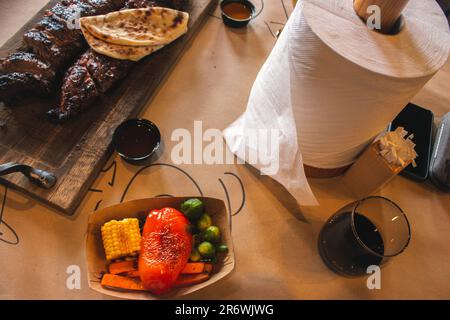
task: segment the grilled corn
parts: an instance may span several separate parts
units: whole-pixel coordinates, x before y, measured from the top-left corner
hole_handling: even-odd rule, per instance
[[[125,257],[135,256],[139,253],[140,247],[141,237],[138,218],[127,218],[120,221],[112,220],[104,224],[101,228],[103,243],[107,260],[113,260]]]

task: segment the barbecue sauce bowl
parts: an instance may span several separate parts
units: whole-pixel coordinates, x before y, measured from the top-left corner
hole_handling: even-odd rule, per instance
[[[241,28],[246,26],[253,18],[256,10],[254,5],[250,1],[246,0],[223,0],[220,4],[221,11],[222,17],[224,24],[230,27],[237,28]]]
[[[117,127],[113,135],[113,145],[115,149],[124,160],[133,164],[137,164],[149,159],[158,149],[161,143],[161,138],[160,131],[154,123],[145,119],[131,119],[124,122]]]

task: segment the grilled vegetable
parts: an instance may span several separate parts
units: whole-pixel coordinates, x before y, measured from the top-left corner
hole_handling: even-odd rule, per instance
[[[104,287],[117,290],[122,290],[141,291],[145,291],[145,289],[142,284],[140,280],[135,278],[130,278],[122,276],[110,274],[105,274],[102,279],[101,284]]]
[[[112,274],[119,274],[126,273],[137,270],[137,262],[136,260],[132,260],[130,261],[122,261],[111,263],[109,266],[109,272]]]
[[[123,276],[133,278],[140,278],[140,274],[138,270],[132,270],[134,271],[130,271],[123,274]]]
[[[206,229],[212,225],[212,220],[210,216],[206,213],[204,213],[199,219],[197,222],[196,227],[197,225],[198,230],[202,231]]]
[[[135,256],[139,253],[141,237],[139,227],[139,223],[138,219],[132,218],[128,218],[120,221],[112,220],[104,224],[101,229],[103,243],[107,260],[112,260],[128,256]]]
[[[142,242],[142,247],[139,258],[138,265],[141,280],[145,288],[155,294],[162,294],[169,291],[188,262],[192,247],[192,235],[188,232],[189,221],[182,213],[173,208],[166,207],[160,210],[152,210],[147,217],[143,231]]]
[[[222,244],[217,246],[216,247],[216,252],[219,253],[225,253],[229,251],[227,250],[229,250],[227,245]]]
[[[204,240],[213,243],[217,243],[220,241],[221,235],[220,229],[216,226],[211,226],[209,227],[203,231],[202,236]]]
[[[201,200],[194,198],[195,199],[191,199],[187,200],[181,204],[181,210],[188,219],[192,221],[199,219],[203,212],[204,208],[203,202]]]
[[[201,274],[196,274],[182,275],[177,279],[174,285],[176,287],[183,287],[197,284],[205,281],[209,279],[211,274],[207,273],[199,273]]]
[[[204,257],[209,258],[214,256],[215,254],[215,248],[213,244],[209,242],[205,241],[198,246],[198,250],[202,257]]]
[[[190,262],[192,263],[187,263],[185,267],[181,272],[181,274],[196,274],[204,272],[210,272],[211,270],[209,266],[211,266],[210,264],[206,264],[202,262],[193,262],[195,263]]]
[[[101,285],[106,288],[121,291],[146,291],[140,279],[138,278],[131,278],[117,275],[109,274],[105,274],[102,279]],[[210,278],[210,274],[206,272],[202,273],[194,274],[183,274],[178,277],[174,283],[174,287],[183,287],[192,285],[200,283],[205,281]]]

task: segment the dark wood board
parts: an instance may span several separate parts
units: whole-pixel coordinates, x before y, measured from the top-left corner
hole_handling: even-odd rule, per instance
[[[187,47],[189,42],[201,27],[203,22],[216,4],[218,0],[191,0],[186,11],[190,13],[189,32],[168,46],[138,62],[128,76],[91,107],[77,118],[64,124],[55,124],[48,122],[44,112],[57,103],[57,93],[53,98],[47,99],[32,98],[15,107],[7,107],[0,103],[0,122],[6,123],[6,128],[0,128],[0,164],[14,161],[26,164],[55,173],[58,178],[57,185],[50,190],[41,189],[31,183],[21,174],[12,174],[0,178],[1,183],[20,191],[68,215],[72,215],[112,152],[111,140],[114,129],[123,121],[137,115],[154,95],[158,87]],[[0,48],[0,57],[4,57],[10,52],[23,46],[22,35],[35,23],[41,19],[44,11],[54,5],[59,0],[52,0]]]

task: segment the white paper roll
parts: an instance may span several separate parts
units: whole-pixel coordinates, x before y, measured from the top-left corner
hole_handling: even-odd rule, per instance
[[[303,164],[318,168],[338,168],[351,164],[359,154],[387,125],[425,84],[446,62],[450,48],[450,39],[447,21],[434,0],[411,0],[404,14],[405,26],[398,34],[389,36],[369,30],[353,9],[353,0],[303,0],[298,3],[276,45],[259,73],[252,89],[246,111],[239,119],[224,131],[225,138],[231,150],[239,157],[248,161],[245,150],[257,148],[246,139],[247,132],[257,129],[280,129],[280,171],[273,177],[286,187],[302,205],[311,205],[316,203],[304,173]],[[261,165],[250,163],[259,169]]]

